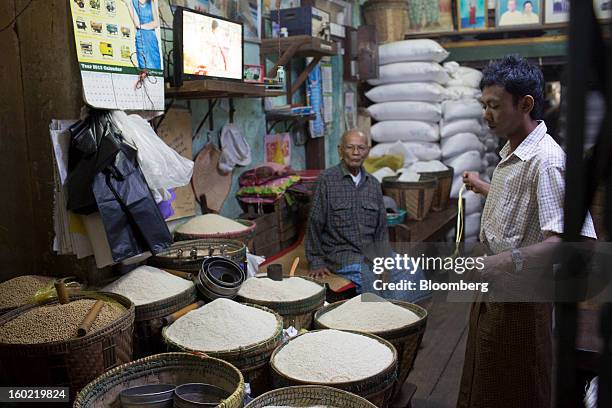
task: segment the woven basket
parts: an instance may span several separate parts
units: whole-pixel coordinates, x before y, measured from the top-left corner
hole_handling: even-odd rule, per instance
[[[431,211],[437,212],[442,211],[448,208],[450,203],[450,196],[454,174],[454,169],[447,166],[448,170],[436,172],[426,172],[420,173],[422,176],[433,177],[439,182],[432,202]]]
[[[246,305],[257,308],[273,314],[277,317],[277,326],[274,336],[264,341],[242,348],[219,351],[194,350],[184,347],[170,340],[166,335],[167,327],[162,330],[162,334],[169,350],[174,351],[201,352],[210,356],[224,360],[237,367],[242,373],[246,382],[250,384],[252,395],[256,396],[271,390],[270,368],[269,363],[271,354],[282,342],[283,336],[282,332],[283,328],[283,321],[280,315],[279,315],[272,310],[262,306],[251,304]]]
[[[237,232],[213,234],[187,234],[178,232],[175,232],[174,237],[175,241],[197,240],[202,239],[230,239],[242,241],[246,246],[253,237],[256,226],[255,221],[240,219],[235,220],[235,221],[245,226],[245,229]]]
[[[70,340],[36,344],[14,344],[0,343],[0,362],[3,369],[1,373],[9,378],[0,378],[0,383],[16,386],[69,386],[71,400],[82,387],[99,375],[112,368],[132,360],[133,325],[134,319],[134,305],[130,300],[117,294],[103,293],[103,295],[116,301],[127,309],[125,314],[101,330]],[[58,304],[57,298],[53,298],[38,305],[30,305],[19,308],[0,317],[0,326],[28,311],[43,305]],[[86,293],[70,295],[70,301],[93,298]]]
[[[284,406],[299,407],[320,406],[344,408],[375,408],[377,407],[365,399],[349,392],[330,387],[322,386],[293,386],[270,391],[250,402],[245,408],[263,408],[271,406]]]
[[[398,177],[390,177],[384,178],[382,184],[383,194],[390,197],[397,203],[398,207],[407,210],[407,219],[421,221],[428,215],[437,189],[438,183],[436,178],[429,176],[423,176],[419,182],[401,182],[397,181]]]
[[[394,392],[394,395],[399,392],[413,366],[420,345],[425,331],[428,315],[426,309],[414,304],[408,302],[393,300],[392,303],[398,306],[406,308],[416,314],[420,319],[412,324],[396,329],[369,333],[380,337],[390,342],[396,348],[399,360],[398,369],[398,377]],[[315,314],[314,319],[314,325],[315,329],[335,329],[320,322],[321,317],[325,314],[344,304],[347,301],[339,301],[319,309]]]
[[[409,9],[406,1],[368,1],[363,6],[365,20],[368,25],[374,25],[378,34],[378,43],[385,43],[403,40],[409,26]]]
[[[288,342],[278,347],[272,354],[270,362],[274,387],[279,388],[300,385],[309,385],[328,386],[353,393],[366,399],[378,407],[384,408],[389,406],[390,401],[397,378],[397,352],[394,346],[386,340],[371,334],[352,331],[346,331],[372,338],[388,347],[393,353],[393,361],[391,365],[384,370],[377,374],[368,378],[356,381],[332,383],[326,383],[308,382],[290,377],[280,372],[274,363],[274,358],[283,348]],[[319,330],[309,332],[299,335],[289,340],[290,342],[303,335],[307,335]]]
[[[165,346],[162,335],[163,317],[167,316],[175,312],[196,301],[197,295],[195,286],[192,287],[174,296],[155,302],[135,307],[134,340],[134,358],[136,359],[159,353],[165,351]]]
[[[141,385],[163,383],[178,385],[189,383],[205,383],[218,386],[232,395],[216,407],[221,408],[242,408],[244,398],[244,380],[239,370],[227,362],[207,356],[199,356],[187,353],[165,353],[148,357],[123,365],[105,373],[87,385],[78,395],[74,404],[74,408],[103,408],[120,407],[119,394],[123,389]]]
[[[307,298],[295,301],[286,302],[274,301],[266,301],[248,298],[239,295],[236,300],[243,303],[255,304],[269,308],[279,314],[283,319],[283,325],[285,329],[292,326],[297,330],[312,328],[313,315],[316,310],[323,306],[325,301],[326,291],[325,287],[315,280],[308,277],[300,277],[303,279],[308,280],[319,285],[321,289],[319,292]]]
[[[199,239],[193,240],[176,242],[169,248],[161,252],[150,258],[147,262],[150,265],[164,269],[170,269],[193,273],[198,273],[204,260],[208,257],[213,256],[222,256],[234,261],[244,268],[246,267],[246,247],[244,243],[238,240],[222,239]]]

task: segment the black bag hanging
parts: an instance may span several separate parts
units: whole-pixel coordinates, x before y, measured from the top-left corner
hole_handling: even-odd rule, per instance
[[[151,193],[144,177],[138,165],[136,150],[124,143],[119,144],[120,150],[113,163],[96,176],[93,185],[93,192],[102,218],[113,259],[116,263],[149,250],[155,254],[169,247],[172,243],[172,237]]]
[[[113,162],[119,150],[119,144],[120,136],[116,132],[107,114],[99,111],[93,111],[86,119],[78,122],[70,128],[71,136],[71,142],[69,152],[68,175],[66,180],[67,202],[67,209],[78,214],[88,215],[97,211],[96,201],[92,189],[93,181],[97,174]]]

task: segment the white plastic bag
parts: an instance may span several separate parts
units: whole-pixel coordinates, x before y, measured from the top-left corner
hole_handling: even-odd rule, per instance
[[[478,120],[479,119],[458,119],[460,120],[446,121],[441,121],[440,126],[441,138],[447,138],[453,136],[460,133],[473,133],[479,135],[482,131],[482,126]]]
[[[482,95],[480,89],[463,86],[448,86],[448,83],[446,88],[447,94],[449,99],[454,99],[454,100],[471,98],[474,99],[480,98]]]
[[[417,173],[424,173],[439,172],[448,170],[448,167],[438,160],[433,160],[429,161],[422,161],[416,162],[408,169]]]
[[[482,163],[481,156],[479,151],[469,151],[452,158],[444,161],[445,164],[451,167],[453,167],[455,176],[461,175],[466,171],[475,171],[480,173],[482,170]]]
[[[474,99],[462,99],[460,100],[452,100],[447,101],[442,104],[442,111],[445,122],[458,119],[468,119],[472,118],[479,119],[483,116],[483,108],[479,101]]]
[[[122,132],[124,139],[138,149],[137,155],[139,164],[148,185],[151,190],[176,188],[186,185],[191,181],[194,163],[180,155],[161,140],[147,121],[137,115],[127,115],[122,111],[112,111],[112,118]]]

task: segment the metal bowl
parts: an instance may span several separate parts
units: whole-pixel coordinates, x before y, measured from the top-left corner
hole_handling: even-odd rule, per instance
[[[173,408],[173,397],[176,386],[171,384],[151,384],[149,385],[145,385],[132,387],[125,389],[120,392],[121,407],[128,408],[136,407],[141,408],[145,407],[158,408]]]
[[[217,407],[222,401],[230,396],[230,393],[223,389],[213,385],[202,383],[191,383],[178,386],[174,391],[174,408],[181,408],[208,407]]]

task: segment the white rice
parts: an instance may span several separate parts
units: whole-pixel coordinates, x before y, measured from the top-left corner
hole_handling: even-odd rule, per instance
[[[216,234],[238,232],[247,229],[248,227],[234,220],[215,214],[204,214],[206,215],[196,216],[184,224],[177,228],[177,232],[185,234]]]
[[[297,277],[286,278],[281,281],[277,281],[267,278],[251,278],[246,280],[240,288],[239,295],[247,299],[251,299],[259,301],[278,301],[283,302],[296,301],[308,298],[322,291],[323,287],[309,280]]]

